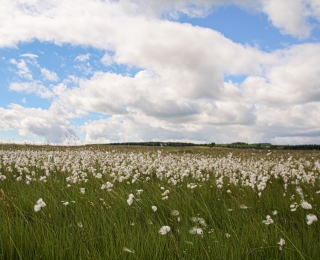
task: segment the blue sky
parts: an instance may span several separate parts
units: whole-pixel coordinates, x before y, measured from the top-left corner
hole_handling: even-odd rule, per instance
[[[70,1],[5,0],[0,3],[1,8],[6,11],[0,21],[0,136],[1,142],[42,142],[56,144],[75,144],[132,141],[179,141],[228,143],[238,141],[253,143],[260,142],[283,144],[319,143],[320,137],[320,5],[316,0],[301,1],[270,0],[266,1],[240,0],[150,1],[145,0],[133,1],[128,0],[110,1],[81,0],[77,6]]]

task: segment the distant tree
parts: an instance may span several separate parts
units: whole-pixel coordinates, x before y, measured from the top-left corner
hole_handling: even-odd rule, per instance
[[[215,143],[213,142],[209,144],[209,148],[213,148],[211,147],[215,146]]]

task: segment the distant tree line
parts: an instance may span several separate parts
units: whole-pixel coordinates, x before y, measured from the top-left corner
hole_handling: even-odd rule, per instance
[[[283,149],[286,150],[320,150],[320,145],[313,144],[311,145],[287,145],[283,146]]]
[[[215,147],[226,148],[250,149],[264,149],[269,150],[273,149],[280,150],[320,150],[320,145],[315,144],[309,145],[273,145],[270,143],[255,143],[251,144],[243,142],[238,142],[223,144],[217,144],[213,142],[205,144],[199,144],[184,142],[121,142],[123,143],[117,142],[119,143],[96,144],[85,145],[88,146],[94,146],[98,145],[109,146],[142,146],[165,147],[175,147],[198,146],[203,146],[211,148]]]
[[[318,144],[291,145],[273,145],[270,143],[258,143],[250,144],[243,142],[238,142],[223,144],[217,144],[213,142],[205,144],[199,144],[184,142],[125,142],[121,143],[117,143],[97,144],[91,144],[76,146],[57,146],[53,145],[23,144],[14,144],[16,143],[9,144],[0,144],[0,149],[15,149],[23,147],[31,149],[50,149],[53,147],[60,149],[65,149],[65,147],[72,147],[76,148],[98,146],[142,146],[165,147],[172,147],[203,146],[211,148],[215,147],[220,148],[226,148],[249,149],[255,149],[278,150],[320,150],[320,145]]]
[[[244,149],[265,149],[272,150],[270,149],[285,150],[320,150],[320,145],[315,144],[303,145],[273,145],[270,143],[260,143],[250,144],[243,142],[234,142],[236,143],[224,144],[215,144],[215,147],[235,148]]]
[[[157,146],[161,147],[165,146],[176,147],[193,146],[199,146],[199,144],[190,143],[182,142],[123,142],[121,143],[109,143],[106,145],[116,146],[121,145],[121,146],[125,145],[130,146]]]
[[[226,144],[217,144],[213,142],[205,144],[199,144],[183,142],[125,142],[121,143],[112,143],[104,144],[102,145],[119,146],[140,146],[169,147],[175,147],[198,146],[205,146],[210,148],[217,147],[227,148],[250,149],[265,149],[269,150],[273,149],[282,150],[320,150],[320,145],[313,144],[311,145],[273,145],[270,143],[258,143],[250,144],[243,142],[237,142]]]

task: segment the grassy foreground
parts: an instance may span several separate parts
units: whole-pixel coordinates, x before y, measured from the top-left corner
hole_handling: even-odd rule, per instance
[[[47,148],[43,149],[0,149],[0,259],[272,259],[320,259],[320,224],[312,215],[319,218],[320,194],[320,152],[269,152],[206,149],[202,152],[190,149],[186,151],[171,150],[153,151],[122,149],[117,150],[71,149]],[[281,237],[285,242],[281,249],[279,243]],[[163,232],[159,232],[163,226],[169,226]],[[45,204],[37,203],[41,197]]]

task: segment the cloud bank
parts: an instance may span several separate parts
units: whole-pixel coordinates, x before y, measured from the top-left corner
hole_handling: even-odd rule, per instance
[[[57,73],[39,65],[37,61],[38,55],[27,53],[21,55],[21,60],[9,60],[20,80],[9,84],[9,90],[24,93],[33,93],[42,99],[49,99],[52,104],[49,109],[27,108],[13,103],[7,108],[1,108],[1,130],[18,129],[20,136],[34,135],[41,136],[55,143],[78,142],[78,138],[70,123],[70,118],[80,117],[92,112],[108,116],[108,118],[88,121],[79,127],[85,134],[85,143],[102,142],[156,140],[192,140],[202,142],[230,142],[235,141],[285,143],[319,143],[320,131],[320,62],[320,43],[303,43],[266,53],[255,47],[235,43],[218,32],[210,29],[179,23],[179,16],[203,17],[223,5],[236,5],[251,12],[264,13],[273,25],[282,32],[304,40],[309,37],[315,25],[320,23],[320,4],[315,0],[258,0],[241,0],[157,1],[137,0],[102,1],[80,0],[76,4],[71,1],[4,0],[0,4],[2,10],[6,10],[0,19],[0,48],[17,46],[21,42],[29,42],[36,38],[42,42],[52,42],[58,45],[90,46],[106,52],[100,60],[107,70],[93,71],[89,77],[72,77],[61,79]],[[127,75],[108,71],[107,68],[114,65],[134,68],[138,71],[132,75]],[[34,80],[29,66],[35,66],[40,70],[43,82]],[[91,54],[76,56],[75,62],[90,64]],[[228,76],[244,76],[244,81],[240,83],[224,80]],[[32,60],[29,65],[24,58]]]

